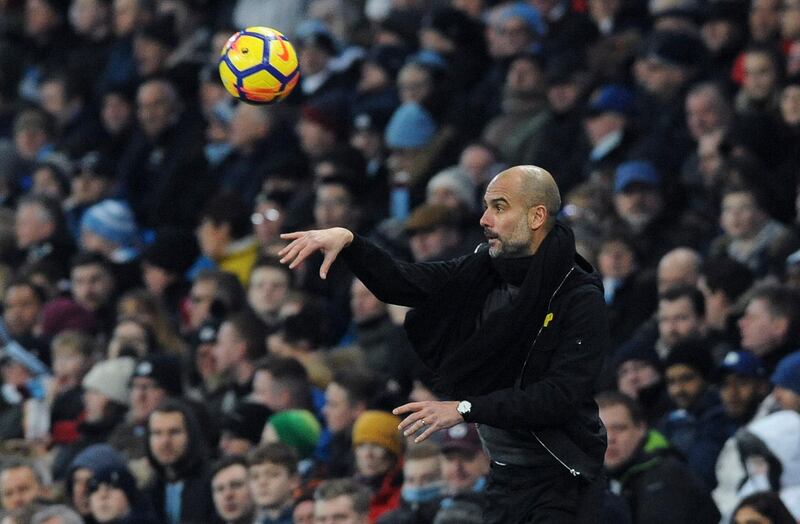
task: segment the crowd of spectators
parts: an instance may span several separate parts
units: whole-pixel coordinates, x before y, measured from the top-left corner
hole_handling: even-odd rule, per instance
[[[2,524],[153,523],[478,523],[489,466],[474,426],[461,424],[420,445],[402,437],[391,409],[406,401],[434,399],[429,373],[416,357],[402,328],[404,309],[381,302],[339,261],[319,280],[320,255],[293,272],[278,262],[281,231],[345,226],[406,261],[431,262],[470,253],[484,239],[478,223],[487,181],[507,166],[533,163],[553,173],[565,201],[559,217],[575,231],[579,251],[602,275],[613,343],[597,387],[600,415],[607,429],[607,503],[596,511],[606,523],[798,522],[800,515],[800,0],[0,0],[0,379],[0,496]],[[216,63],[225,40],[239,28],[263,25],[283,31],[297,48],[302,78],[288,99],[271,107],[236,103],[219,82]]]

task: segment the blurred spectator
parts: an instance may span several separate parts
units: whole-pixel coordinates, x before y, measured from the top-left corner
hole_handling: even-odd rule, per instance
[[[609,84],[597,88],[589,99],[587,110],[584,117],[583,124],[590,148],[583,169],[583,179],[593,178],[606,182],[612,178],[614,171],[623,161],[628,159],[637,137],[630,118],[633,110],[634,94],[629,88],[623,85]],[[567,189],[578,181],[567,181]]]
[[[663,434],[676,449],[685,456],[688,464],[704,481],[710,490],[716,484],[715,467],[717,456],[726,440],[731,436],[736,428],[734,421],[728,418],[718,394],[711,386],[713,362],[707,347],[696,341],[683,341],[674,347],[664,363],[667,390],[672,401],[677,408],[666,415],[659,425]]]
[[[261,445],[247,454],[247,464],[250,490],[256,507],[256,522],[267,524],[288,524],[292,522],[293,506],[292,494],[300,485],[297,467],[298,460],[296,451],[290,446],[280,443]]]
[[[121,524],[138,524],[148,522],[152,522],[155,518],[150,502],[138,488],[135,479],[126,466],[113,464],[96,470],[88,484],[89,504],[92,518],[98,523],[117,522]]]
[[[248,474],[247,463],[243,456],[232,456],[220,459],[213,467],[210,475],[211,487],[216,513],[225,524],[249,524],[253,522],[255,508],[248,484]]]
[[[318,523],[335,521],[336,517],[345,522],[356,524],[365,524],[369,522],[370,506],[370,496],[368,488],[351,479],[333,479],[325,481],[318,486],[314,495],[314,522]]]
[[[369,488],[371,492],[369,507],[370,522],[373,522],[384,513],[397,507],[400,502],[402,475],[402,455],[404,446],[398,427],[401,419],[386,412],[374,410],[366,410],[356,420],[353,427],[353,445],[356,466],[355,477],[361,484]]]
[[[230,130],[226,141],[233,153],[215,168],[219,176],[216,181],[221,190],[238,194],[246,205],[253,202],[265,179],[274,172],[287,167],[297,165],[297,158],[300,153],[292,133],[288,130],[275,109],[270,107],[256,106],[241,103],[236,106],[229,122]]]
[[[326,429],[330,432],[330,438],[324,450],[325,456],[322,466],[327,478],[338,478],[352,475],[354,471],[354,457],[352,451],[352,427],[356,419],[365,411],[371,407],[379,392],[380,386],[379,382],[369,374],[359,369],[340,369],[335,374],[325,390],[325,403],[322,411]]]
[[[65,71],[44,77],[39,86],[39,97],[42,108],[50,115],[54,122],[58,139],[56,143],[57,148],[67,152],[73,157],[78,157],[93,149],[101,132],[99,119],[93,114],[89,105],[83,83],[85,79],[76,71]],[[97,0],[81,0],[84,2],[101,3]]]
[[[783,72],[782,59],[771,46],[750,46],[743,52],[743,69],[744,73],[742,85],[735,99],[735,107],[738,114],[752,113],[764,113],[770,115],[777,115],[778,109],[778,89]]]
[[[460,229],[459,212],[443,204],[431,204],[425,203],[414,209],[406,221],[404,227],[414,262],[427,262],[439,260],[447,260],[469,252],[462,244],[462,235]]]
[[[124,455],[128,461],[135,461],[146,457],[146,424],[151,413],[167,398],[180,398],[183,392],[179,362],[175,357],[166,355],[153,355],[138,359],[132,373],[128,395],[129,408],[125,421],[112,430],[106,441]]]
[[[739,311],[736,305],[741,296],[749,289],[753,282],[753,275],[747,266],[726,257],[721,258],[711,258],[703,263],[697,285],[698,289],[703,293],[705,306],[705,321],[711,339],[734,344],[738,343],[738,331],[735,324]],[[714,354],[715,360],[719,360],[719,355]]]
[[[187,317],[186,327],[189,332],[197,330],[203,322],[213,317],[219,320],[227,314],[239,311],[246,306],[246,293],[240,281],[235,275],[217,270],[205,269],[198,272],[192,282],[186,309]]]
[[[616,355],[616,386],[618,391],[637,401],[641,409],[646,422],[651,427],[659,423],[666,414],[673,409],[674,405],[667,392],[662,362],[654,350],[643,346],[628,344],[619,350]]]
[[[287,206],[289,194],[277,191],[271,192],[261,192],[256,196],[251,220],[255,236],[258,241],[261,255],[271,255],[270,250],[281,243],[279,235],[283,230],[283,224],[286,219]]]
[[[81,386],[83,378],[93,365],[95,357],[94,345],[90,337],[77,330],[67,330],[56,335],[51,342],[51,352],[53,379],[48,392],[48,399],[50,403],[50,434],[53,445],[70,444],[78,438],[78,425],[83,417],[83,391]]]
[[[770,387],[766,371],[758,358],[747,351],[738,350],[727,353],[719,366],[718,371],[720,381],[719,388],[720,397],[727,416],[740,426],[744,426],[754,418],[761,402],[765,399],[770,392]]]
[[[73,169],[72,164],[66,156],[57,152],[53,152],[46,155],[37,165],[31,176],[32,184],[29,194],[36,195],[42,195],[58,201],[63,201],[69,192],[69,178]]]
[[[51,359],[46,341],[35,333],[39,317],[42,312],[46,298],[42,289],[30,281],[26,280],[13,280],[7,283],[3,297],[3,306],[2,319],[9,336],[30,352],[49,364]]]
[[[403,466],[403,482],[401,492],[401,501],[399,507],[381,516],[378,520],[380,524],[432,522],[440,506],[443,483],[439,458],[439,449],[437,445],[431,442],[424,442],[408,448],[405,455]]]
[[[266,331],[264,326],[253,313],[246,310],[226,316],[219,329],[214,350],[217,371],[223,373],[227,378],[225,387],[217,392],[222,412],[227,413],[232,412],[238,403],[253,391],[253,384],[256,371],[256,362],[266,354],[265,342]]]
[[[142,280],[146,288],[165,308],[174,326],[180,325],[179,316],[181,305],[189,294],[190,285],[186,277],[186,273],[198,254],[197,242],[192,235],[178,229],[170,228],[162,228],[156,232],[155,240],[144,249],[141,256],[141,264]]]
[[[270,354],[295,359],[306,369],[310,383],[322,389],[326,387],[331,378],[331,372],[325,358],[323,350],[326,328],[326,319],[322,310],[318,307],[306,303],[298,312],[287,316],[278,330],[267,337],[267,346]]]
[[[95,472],[113,466],[124,467],[125,459],[118,451],[106,444],[95,444],[86,448],[73,459],[68,468],[65,477],[65,491],[66,501],[82,518],[90,518],[89,495],[89,483]]]
[[[75,239],[79,237],[81,219],[87,209],[112,195],[114,183],[114,167],[102,154],[96,151],[92,151],[83,156],[78,163],[75,171],[72,175],[69,196],[63,201],[67,224],[70,232]]]
[[[794,233],[783,224],[770,217],[758,191],[752,187],[731,187],[723,192],[720,222],[724,233],[716,238],[710,248],[711,257],[725,255],[746,265],[752,270],[757,278],[768,274],[782,275],[786,257],[800,246],[800,241]]]
[[[221,434],[219,444],[220,456],[246,455],[259,444],[264,427],[268,419],[273,413],[271,409],[259,403],[245,401],[237,404],[233,411],[225,414],[221,423]]]
[[[307,373],[304,367],[295,359],[273,355],[259,361],[253,377],[253,392],[249,399],[270,408],[275,413],[289,409],[312,409],[312,395]]]
[[[615,393],[603,393],[597,397],[601,418],[608,432],[608,448],[605,455],[605,466],[610,479],[612,492],[621,494],[629,504],[634,522],[639,523],[649,522],[658,523],[680,522],[715,523],[719,521],[720,515],[701,479],[692,472],[687,465],[677,459],[663,435],[649,429],[636,402],[621,394]]]
[[[479,497],[485,488],[489,472],[490,462],[484,451],[475,424],[464,423],[454,426],[447,431],[442,441],[440,450],[441,454],[440,459],[444,483],[443,494],[451,498],[464,498]]]
[[[544,68],[542,58],[532,53],[522,53],[513,57],[509,64],[503,87],[501,111],[484,125],[482,139],[500,151],[502,160],[511,165],[516,165],[529,156],[528,151],[537,149],[545,133],[546,125],[549,120],[545,97]]]
[[[270,332],[276,330],[283,318],[282,308],[287,301],[292,289],[294,275],[287,267],[279,263],[278,258],[260,258],[255,263],[251,271],[248,289],[248,303],[253,310],[267,327]]]
[[[201,253],[223,271],[235,274],[245,287],[249,278],[251,269],[257,258],[257,244],[252,234],[249,209],[241,197],[233,193],[221,193],[211,199],[200,214],[200,224],[197,229],[197,238]]]
[[[80,252],[71,260],[70,285],[73,300],[79,305],[94,315],[99,332],[109,334],[114,324],[116,315],[113,307],[116,289],[116,283],[115,276],[108,261],[101,255],[93,253]]]
[[[767,491],[763,491],[751,495],[741,500],[732,515],[731,520],[734,524],[739,524],[756,520],[766,520],[773,524],[791,524],[795,522],[795,519],[786,507],[777,494]]]
[[[32,264],[43,260],[52,261],[61,271],[64,277],[67,273],[69,259],[73,252],[74,246],[67,232],[64,216],[58,203],[46,197],[30,195],[25,197],[19,201],[16,209],[14,225],[18,251],[15,258],[17,264]]]
[[[185,404],[176,400],[168,400],[159,405],[150,415],[147,425],[147,456],[156,474],[146,490],[154,504],[156,513],[162,521],[172,524],[183,522],[203,522],[212,514],[213,506],[209,478],[209,466],[206,460],[206,450],[200,428],[194,416]]]
[[[201,129],[191,121],[191,115],[183,113],[178,92],[173,84],[167,80],[153,79],[140,84],[137,94],[137,115],[139,129],[132,137],[119,161],[118,176],[120,187],[119,196],[126,199],[133,210],[139,225],[148,228],[171,225],[190,227],[194,225],[206,196],[213,186],[207,176],[202,150]]]
[[[62,504],[54,504],[35,512],[30,519],[31,524],[81,524],[85,521],[81,515],[67,506]]]
[[[796,350],[798,331],[797,324],[800,319],[800,304],[794,291],[773,284],[762,284],[752,290],[748,295],[744,314],[737,323],[741,334],[741,347],[751,352],[761,359],[768,373],[772,373],[781,359]]]
[[[4,510],[10,511],[33,505],[35,503],[46,495],[45,482],[34,463],[20,459],[13,459],[5,462],[0,470],[0,501]]]
[[[773,395],[779,408],[785,410],[791,410],[800,413],[800,352],[795,352],[788,355],[780,361],[776,369],[771,377],[771,381],[774,385]]]

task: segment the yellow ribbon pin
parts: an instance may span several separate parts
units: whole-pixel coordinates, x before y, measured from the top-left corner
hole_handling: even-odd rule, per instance
[[[543,326],[548,328],[548,324],[553,320],[554,316],[555,315],[551,312],[546,315]]]

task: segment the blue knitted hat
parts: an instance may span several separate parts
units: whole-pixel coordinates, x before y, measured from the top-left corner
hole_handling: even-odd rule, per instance
[[[387,126],[385,133],[385,140],[388,147],[394,149],[418,149],[427,145],[433,138],[437,130],[437,125],[430,113],[420,105],[416,103],[403,103],[393,114]]]
[[[107,199],[89,208],[84,214],[81,221],[81,230],[85,229],[124,248],[136,244],[137,230],[133,213],[127,204],[118,200]]]

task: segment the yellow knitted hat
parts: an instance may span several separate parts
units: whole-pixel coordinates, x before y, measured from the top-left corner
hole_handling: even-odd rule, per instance
[[[403,449],[403,439],[398,429],[401,419],[387,412],[375,410],[369,410],[362,413],[356,420],[353,427],[352,442],[354,448],[359,445],[365,443],[370,443],[378,445],[388,450],[396,456],[401,456]]]

